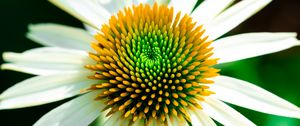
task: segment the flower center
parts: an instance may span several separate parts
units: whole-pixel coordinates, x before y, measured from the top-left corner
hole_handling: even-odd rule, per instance
[[[169,8],[165,6],[159,6],[155,3],[153,6],[140,4],[142,5],[130,7],[118,12],[116,16],[111,17],[108,24],[104,24],[100,32],[95,36],[97,43],[91,45],[97,53],[90,53],[90,57],[97,62],[93,65],[86,65],[86,68],[93,70],[95,74],[89,78],[101,80],[101,83],[93,85],[90,90],[100,90],[101,94],[95,99],[105,101],[106,105],[105,110],[109,110],[108,115],[114,116],[115,113],[122,113],[116,115],[120,116],[120,119],[129,120],[129,122],[134,122],[138,119],[143,121],[145,125],[153,121],[159,122],[164,125],[167,119],[177,118],[180,120],[190,122],[190,117],[187,110],[201,109],[200,102],[204,100],[203,97],[212,94],[208,89],[207,84],[214,83],[207,79],[218,75],[218,70],[212,67],[218,60],[209,58],[213,53],[210,51],[214,48],[209,47],[211,41],[207,41],[207,37],[203,37],[204,30],[199,26],[192,22],[192,18],[187,15],[181,16],[180,12],[173,16],[173,8]]]
[[[130,57],[134,59],[139,66],[143,66],[142,65],[145,67],[150,68],[152,69],[155,65],[155,67],[160,66],[160,60],[162,60],[162,56],[163,54],[161,52],[159,44],[158,46],[158,41],[163,41],[162,38],[160,38],[158,39],[156,34],[154,32],[152,36],[150,32],[149,35],[150,36],[145,36],[143,37],[145,38],[137,40],[139,41],[137,49],[138,51],[136,52],[134,57]]]

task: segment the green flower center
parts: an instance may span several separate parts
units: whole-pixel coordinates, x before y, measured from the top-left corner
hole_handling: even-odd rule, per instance
[[[159,66],[162,60],[162,56],[163,54],[161,52],[160,47],[158,44],[158,42],[159,40],[164,41],[160,39],[157,39],[157,36],[155,35],[152,36],[150,33],[149,35],[144,37],[144,39],[138,39],[137,42],[138,40],[137,46],[138,44],[137,51],[138,52],[132,52],[137,55],[129,57],[133,59],[134,59],[135,62],[137,62],[137,66],[140,67],[144,66],[150,68],[151,68]],[[135,51],[135,49],[132,50]],[[154,68],[156,69],[158,68]]]

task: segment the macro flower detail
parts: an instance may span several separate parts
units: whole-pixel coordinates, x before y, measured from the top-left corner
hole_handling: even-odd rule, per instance
[[[81,95],[47,113],[36,122],[35,126],[53,125],[64,126],[77,126],[88,125],[97,119],[101,120],[98,125],[110,126],[115,125],[131,125],[135,126],[144,125],[154,126],[159,125],[174,126],[197,125],[208,126],[216,126],[214,120],[224,125],[243,126],[251,126],[256,125],[224,102],[226,102],[261,112],[300,119],[300,108],[287,101],[251,83],[219,74],[219,70],[215,65],[244,59],[280,51],[291,47],[300,45],[295,33],[246,33],[220,38],[223,35],[267,5],[272,0],[245,0],[234,3],[234,0],[221,0],[217,2],[210,0],[206,0],[193,10],[197,0],[180,1],[172,0],[119,1],[109,0],[49,0],[54,4],[83,22],[86,30],[52,23],[30,25],[27,37],[32,40],[47,46],[28,50],[22,53],[7,52],[3,53],[3,58],[7,63],[1,64],[1,69],[29,73],[37,76],[25,80],[4,91],[0,96],[0,109],[12,109],[40,105],[79,95]]]
[[[187,15],[181,18],[179,13],[173,18],[173,8],[169,8],[155,4],[153,6],[141,4],[137,6],[133,6],[132,10],[128,8],[117,13],[117,17],[113,16],[109,21],[109,25],[104,24],[100,32],[95,36],[98,43],[92,45],[93,49],[98,53],[90,53],[90,57],[98,63],[95,65],[86,65],[86,68],[91,69],[97,73],[89,78],[101,80],[102,83],[93,85],[90,90],[102,90],[96,100],[105,100],[107,107],[104,108],[109,110],[109,116],[118,111],[122,111],[121,118],[129,119],[133,121],[140,119],[144,119],[146,125],[152,120],[157,120],[163,124],[169,116],[178,117],[183,121],[192,122],[186,109],[201,109],[201,105],[198,103],[204,100],[203,96],[207,96],[212,93],[205,84],[210,84],[214,82],[207,79],[218,75],[218,70],[212,67],[217,63],[217,59],[211,59],[210,57],[213,53],[210,51],[214,48],[209,47],[211,42],[206,39],[209,37],[203,37],[204,31],[201,26],[197,26],[192,22],[192,18]]]

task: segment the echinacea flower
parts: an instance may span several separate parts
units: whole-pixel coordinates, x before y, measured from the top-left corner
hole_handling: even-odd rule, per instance
[[[194,10],[191,11],[197,0],[178,1],[172,0],[143,1],[83,0],[49,0],[56,5],[85,23],[89,31],[62,25],[52,24],[29,25],[29,38],[48,47],[37,48],[20,53],[7,52],[3,54],[4,59],[11,63],[2,64],[1,68],[33,74],[37,76],[23,81],[8,89],[0,95],[0,109],[12,109],[39,105],[71,97],[79,94],[82,95],[56,108],[45,115],[34,124],[35,126],[53,125],[72,126],[89,124],[98,117],[102,119],[101,125],[111,126],[116,125],[175,125],[197,125],[211,126],[216,125],[211,118],[225,125],[247,126],[255,124],[221,101],[223,101],[247,108],[266,113],[295,118],[300,118],[300,109],[296,106],[263,89],[244,81],[226,76],[219,75],[214,65],[253,57],[280,51],[300,44],[295,33],[248,33],[219,38],[268,4],[272,0],[244,0],[232,5],[233,0],[205,1]]]

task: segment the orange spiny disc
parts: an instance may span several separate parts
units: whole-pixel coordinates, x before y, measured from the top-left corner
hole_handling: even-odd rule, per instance
[[[86,65],[86,68],[93,70],[95,74],[89,78],[95,79],[104,80],[90,88],[93,90],[101,90],[102,92],[97,98],[97,100],[104,100],[107,106],[104,110],[109,110],[109,115],[119,111],[122,113],[121,118],[134,122],[138,119],[143,120],[145,124],[149,123],[152,119],[165,124],[167,117],[177,117],[190,123],[190,118],[187,109],[197,108],[201,109],[199,102],[203,101],[203,97],[211,94],[206,85],[214,82],[207,79],[218,75],[218,70],[212,67],[218,60],[209,58],[212,54],[210,45],[211,41],[207,41],[207,37],[203,37],[204,30],[199,26],[192,22],[192,18],[187,15],[181,16],[180,12],[173,16],[173,8],[169,8],[155,4],[152,6],[142,4],[130,7],[118,12],[116,16],[111,17],[108,24],[104,24],[100,32],[95,37],[98,43],[91,45],[97,53],[90,53],[90,57],[98,63],[91,65]]]

